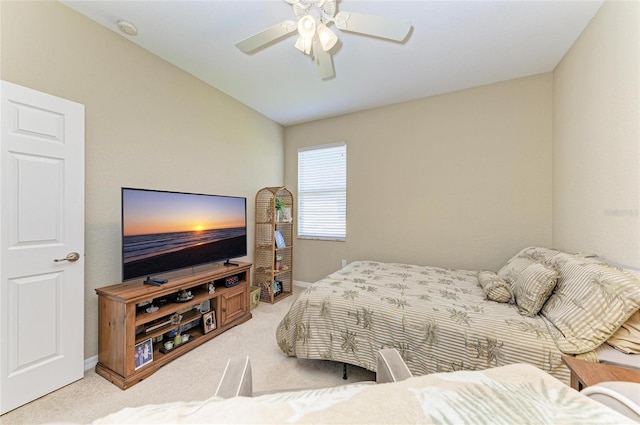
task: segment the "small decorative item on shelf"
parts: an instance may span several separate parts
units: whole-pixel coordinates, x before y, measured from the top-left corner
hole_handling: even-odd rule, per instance
[[[281,210],[281,219],[278,221],[285,223],[289,223],[292,221],[291,212],[291,208],[287,207],[286,207]]]
[[[192,295],[191,291],[186,290],[182,290],[178,295],[175,301],[178,302],[185,302],[190,300],[193,299],[194,296]]]
[[[174,313],[171,317],[169,322],[173,325],[179,325],[183,317],[182,315],[178,313]],[[177,329],[172,329],[169,333],[169,337],[174,337],[177,335],[178,331]],[[175,345],[175,340],[174,343]]]
[[[159,308],[159,307],[152,305],[146,308],[146,312],[150,314],[156,312]]]
[[[207,288],[208,286],[208,293],[212,294],[213,293],[215,292],[215,286],[214,282],[209,282]]]
[[[177,333],[176,334],[173,341],[174,342],[174,346],[177,346],[181,344],[182,342],[182,338],[181,334]]]
[[[280,271],[282,259],[284,258],[280,255],[276,255],[275,260],[274,269],[276,272]]]
[[[197,308],[201,314],[209,313],[211,306],[210,300],[203,300]]]
[[[166,354],[182,345],[183,345],[192,339],[190,334],[186,333],[180,334],[175,332],[171,332],[174,334],[172,339],[165,341],[158,351],[163,354]]]

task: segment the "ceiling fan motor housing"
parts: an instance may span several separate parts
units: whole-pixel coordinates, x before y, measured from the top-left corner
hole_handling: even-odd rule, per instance
[[[336,13],[336,0],[297,0],[293,2],[293,7],[294,13],[298,19],[308,16],[314,17],[318,21],[324,24],[331,22]]]

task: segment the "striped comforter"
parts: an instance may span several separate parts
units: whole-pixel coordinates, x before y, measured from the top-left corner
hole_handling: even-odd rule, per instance
[[[290,356],[309,359],[323,359],[347,363],[375,371],[377,350],[392,347],[398,350],[414,375],[463,370],[480,370],[517,363],[530,363],[568,384],[570,373],[561,360],[561,355],[549,331],[554,326],[541,316],[527,317],[519,315],[516,305],[485,300],[477,279],[477,272],[368,261],[357,261],[328,276],[302,292],[278,326],[276,333],[278,343],[283,352]]]

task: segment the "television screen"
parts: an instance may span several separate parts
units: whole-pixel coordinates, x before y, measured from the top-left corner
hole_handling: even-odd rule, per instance
[[[245,256],[247,252],[246,223],[246,198],[214,195],[185,193],[127,188],[122,188],[122,230],[123,280],[147,276],[155,276],[161,273],[208,263],[226,261],[230,259]]]

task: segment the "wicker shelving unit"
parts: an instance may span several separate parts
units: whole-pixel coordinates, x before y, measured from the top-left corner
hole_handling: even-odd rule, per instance
[[[293,253],[294,201],[291,192],[284,187],[266,187],[257,192],[256,198],[255,221],[254,284],[261,288],[260,301],[274,303],[292,294],[293,284]],[[281,246],[277,246],[276,232],[280,233],[284,242]],[[283,208],[278,211],[276,207],[279,202]]]

